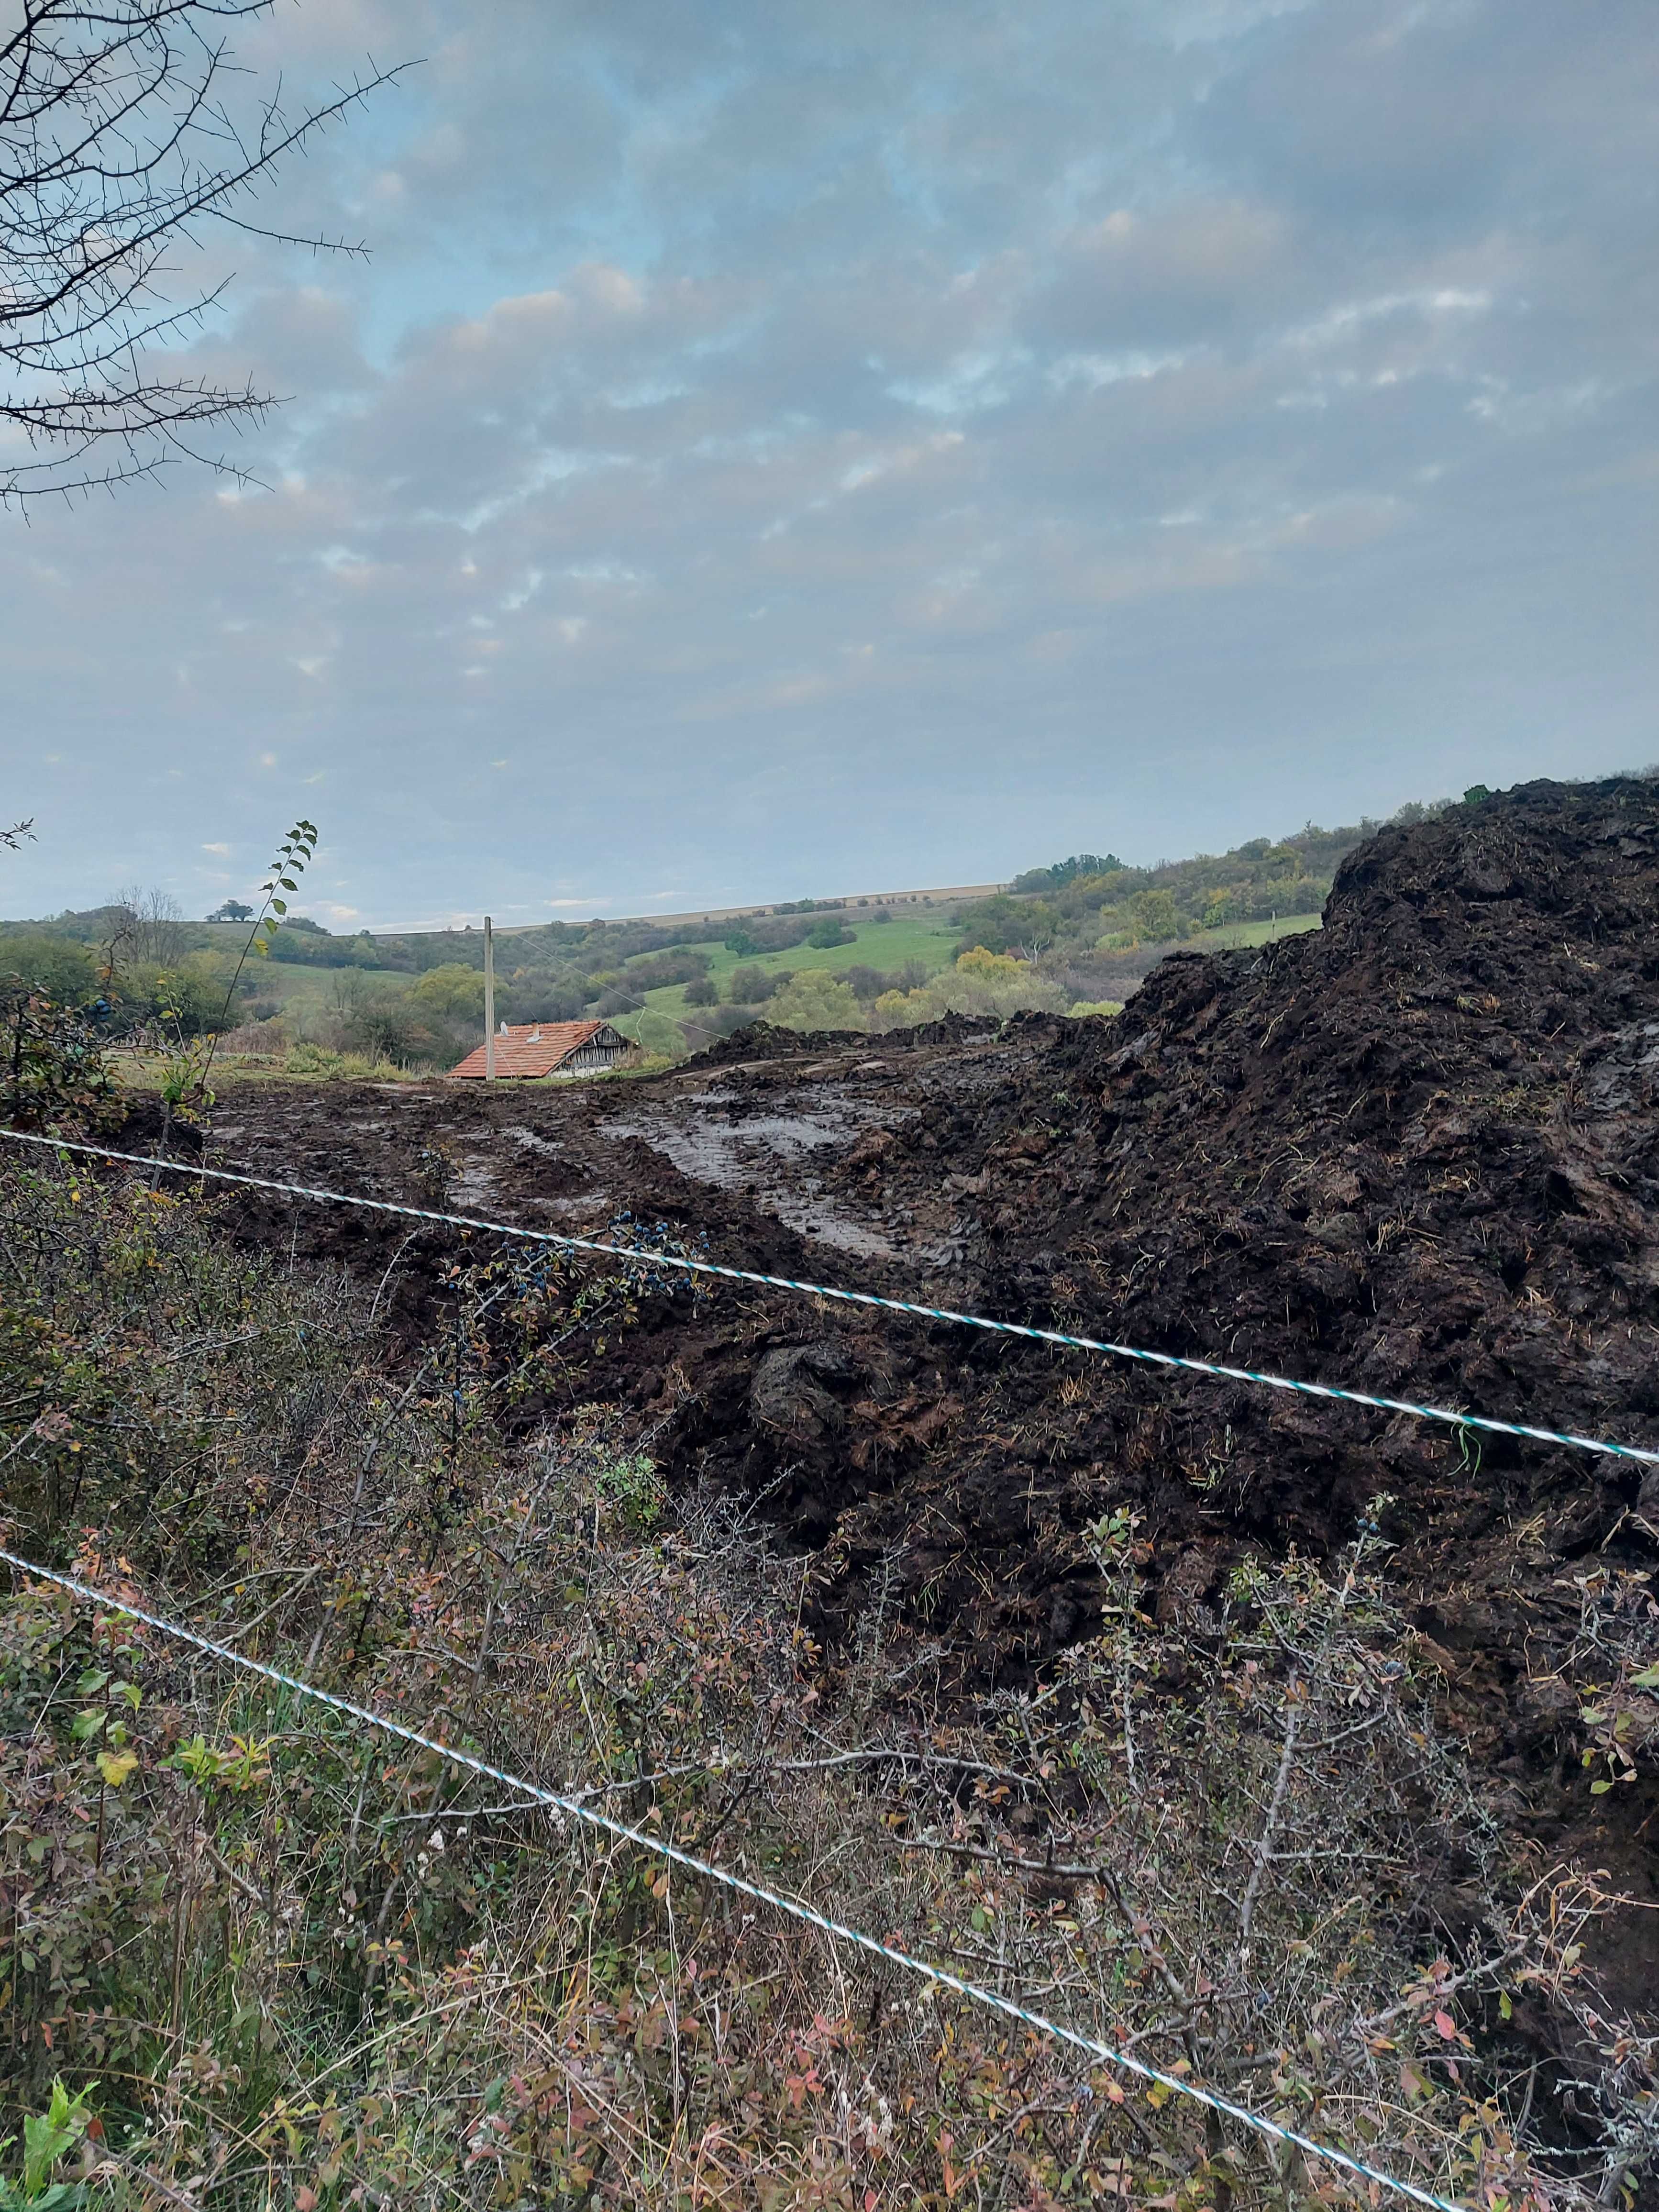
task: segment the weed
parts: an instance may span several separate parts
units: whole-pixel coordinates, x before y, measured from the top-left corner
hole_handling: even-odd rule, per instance
[[[1467,2203],[1571,2212],[1631,2195],[1655,2094],[1651,2047],[1591,2020],[1583,1948],[1600,1895],[1572,1875],[1511,1866],[1468,1771],[1437,1729],[1368,1524],[1332,1573],[1302,1558],[1244,1563],[1218,1597],[1146,1610],[1134,1517],[1108,1514],[1087,1538],[1106,1595],[1102,1627],[1030,1689],[951,1692],[942,1650],[877,1563],[868,1630],[837,1651],[803,1625],[814,1561],[778,1558],[749,1504],[669,1484],[654,1436],[569,1392],[656,1292],[647,1268],[475,1261],[464,1237],[420,1231],[438,1318],[424,1337],[392,1335],[366,1285],[248,1256],[210,1203],[46,1165],[1,1170],[0,1446],[19,1540],[247,1650],[771,1882]],[[290,1696],[222,1673],[115,1617],[25,1589],[0,1612],[0,2085],[13,2135],[54,2148],[15,2185],[254,2207],[981,2203],[1042,2212],[1115,2197],[1218,2211],[1362,2197],[1175,2097],[1090,2073],[1048,2044],[668,1869]],[[1523,2000],[1578,2034],[1577,2142],[1563,2152],[1504,2021]],[[1605,1711],[1646,1710],[1637,1598],[1598,1583],[1582,1632],[1607,1658]],[[1433,1901],[1448,1864],[1475,1902],[1455,1949],[1437,1938]],[[85,2183],[56,2180],[97,2084],[99,2139],[80,2138]]]

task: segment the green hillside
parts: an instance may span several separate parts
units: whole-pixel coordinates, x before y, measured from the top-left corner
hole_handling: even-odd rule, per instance
[[[497,934],[497,1014],[514,1022],[605,1018],[659,1051],[674,1053],[758,1019],[790,976],[823,973],[824,986],[793,988],[777,1018],[843,1027],[929,1018],[946,1005],[970,1012],[1115,1004],[1165,947],[1181,942],[1211,950],[1244,949],[1316,926],[1341,857],[1381,824],[1368,820],[1328,831],[1313,823],[1277,842],[1256,837],[1224,853],[1130,868],[1111,854],[1084,854],[1018,875],[1006,891],[950,906],[873,908],[841,899],[805,900],[755,910],[726,922],[558,921]],[[280,1054],[299,1042],[418,1065],[451,1065],[479,1033],[483,940],[478,930],[340,936],[298,915],[281,929],[268,959],[245,963],[228,1017],[251,1046]],[[192,1030],[217,1025],[246,939],[246,925],[184,921],[161,894],[150,894],[143,917],[112,906],[0,925],[0,981],[9,948],[18,982],[105,1004],[100,1017],[118,1034],[166,1018]],[[954,963],[974,947],[1002,957],[971,989]],[[1401,809],[1399,821],[1440,811],[1442,803]],[[107,976],[110,946],[120,946],[115,978]]]

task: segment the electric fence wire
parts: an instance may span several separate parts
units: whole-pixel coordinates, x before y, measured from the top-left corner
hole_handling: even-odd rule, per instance
[[[678,1846],[379,1713],[237,1651],[153,1612],[2,1547],[0,1559],[17,1571],[141,1624],[215,1659],[512,1790],[562,1818],[571,1818],[823,1932],[1108,2066],[1121,2069],[1260,2134],[1437,2212],[1465,2212],[1456,2203],[1377,2168],[1203,2087],[1062,2024],[1015,2001],[830,1917],[800,1899],[763,1887]]]
[[[1194,1375],[1355,1406],[1470,1431],[1509,1436],[1647,1464],[1659,1464],[1659,1450],[1470,1413],[1430,1406],[1128,1345],[729,1266],[671,1253],[647,1251],[592,1239],[130,1152],[26,1132],[0,1130],[0,1137],[12,1142],[119,1163],[150,1172],[160,1170],[316,1202],[362,1208],[443,1226],[506,1236],[574,1252],[785,1291],[812,1298],[868,1308]]]

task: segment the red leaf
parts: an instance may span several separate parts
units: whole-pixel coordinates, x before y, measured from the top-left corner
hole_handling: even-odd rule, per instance
[[[1437,2011],[1433,2017],[1433,2025],[1443,2038],[1449,2041],[1456,2041],[1458,2031],[1453,2020],[1444,2009]]]

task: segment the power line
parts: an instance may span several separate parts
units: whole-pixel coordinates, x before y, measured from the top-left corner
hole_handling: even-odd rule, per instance
[[[424,1734],[377,1711],[345,1699],[88,1583],[0,1547],[0,1559],[20,1571],[143,1625],[218,1660],[523,1795],[527,1801],[590,1826],[798,1920],[1103,2063],[1201,2104],[1222,2116],[1437,2212],[1464,2212],[1451,2201],[1367,2165],[1334,2146],[1324,2144],[1204,2087],[1063,2025],[1000,1995],[825,1915],[804,1900],[764,1887],[672,1844]]]
[[[359,1207],[441,1225],[507,1236],[561,1249],[790,1291],[797,1295],[906,1315],[910,1316],[1226,1381],[1394,1413],[1457,1428],[1516,1437],[1589,1453],[1659,1465],[1659,1450],[1376,1395],[1057,1331],[669,1254],[647,1252],[599,1241],[185,1163],[19,1131],[0,1130],[7,1140],[324,1203]]]

